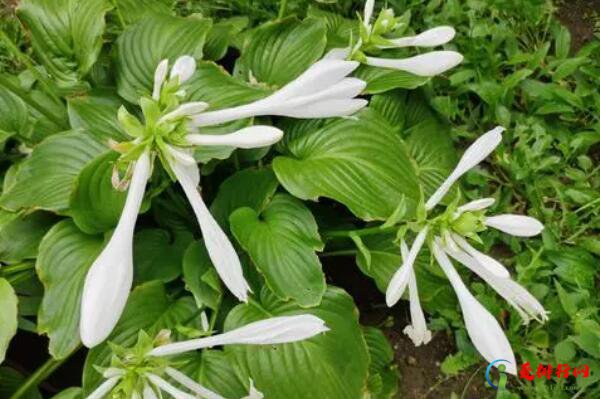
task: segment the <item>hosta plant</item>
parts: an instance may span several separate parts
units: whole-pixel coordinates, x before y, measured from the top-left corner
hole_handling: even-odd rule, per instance
[[[15,9],[25,45],[18,46],[13,35],[3,32],[2,41],[23,65],[0,76],[0,140],[3,150],[0,232],[3,241],[0,253],[0,360],[18,328],[48,336],[49,361],[11,394],[13,398],[35,395],[36,385],[76,352],[87,354],[80,386],[60,393],[58,397],[121,398],[393,398],[399,385],[391,346],[379,328],[362,325],[352,296],[326,279],[321,259],[342,247],[357,253],[357,266],[384,294],[389,307],[408,299],[412,323],[403,330],[416,345],[426,344],[433,338],[420,304],[435,313],[433,291],[454,289],[471,342],[484,360],[507,359],[514,374],[516,358],[498,320],[471,294],[449,258],[455,259],[484,280],[525,319],[547,320],[543,304],[511,277],[507,268],[478,248],[488,227],[519,237],[537,236],[544,226],[525,214],[487,215],[494,197],[464,203],[458,179],[490,155],[503,139],[500,126],[478,137],[465,151],[456,151],[447,124],[428,104],[428,93],[437,76],[461,64],[464,56],[451,43],[457,32],[450,26],[433,26],[415,33],[406,14],[370,1],[352,6],[357,18],[347,18],[315,3],[300,17],[286,13],[286,1],[281,1],[278,17],[263,22],[241,16],[224,17],[216,10],[190,14],[161,0],[21,0]],[[426,247],[438,264],[417,258],[421,247]],[[381,261],[381,252],[398,256],[397,264]]]

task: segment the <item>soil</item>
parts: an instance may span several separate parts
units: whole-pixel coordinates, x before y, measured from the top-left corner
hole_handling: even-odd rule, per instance
[[[600,0],[565,0],[560,2],[560,6],[556,13],[557,18],[561,21],[561,23],[568,27],[571,33],[572,39],[572,49],[574,52],[581,48],[586,43],[592,40],[594,36],[594,20],[600,21]]]

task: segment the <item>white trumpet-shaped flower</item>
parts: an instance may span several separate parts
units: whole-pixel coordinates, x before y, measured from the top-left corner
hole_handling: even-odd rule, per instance
[[[475,347],[488,362],[501,358],[511,361],[507,372],[515,373],[514,355],[506,337],[495,318],[474,298],[462,281],[450,261],[447,255],[458,261],[480,277],[503,297],[521,316],[526,323],[532,318],[544,322],[547,318],[543,306],[524,288],[510,278],[510,273],[503,264],[473,247],[468,240],[487,227],[491,227],[516,236],[527,237],[539,234],[543,229],[543,225],[533,217],[518,215],[502,215],[485,217],[484,212],[495,203],[492,198],[482,198],[457,207],[450,206],[446,213],[429,220],[417,223],[420,227],[410,251],[401,248],[403,261],[401,266],[392,277],[386,292],[386,303],[392,307],[402,296],[408,284],[411,310],[412,326],[405,331],[417,345],[428,342],[423,338],[428,336],[422,320],[420,335],[414,334],[417,329],[415,319],[419,321],[422,313],[411,280],[414,275],[414,262],[421,247],[427,242],[435,259],[447,276],[458,297],[464,317],[467,331]],[[424,205],[425,212],[430,211],[441,202],[454,183],[469,170],[485,159],[501,142],[503,128],[497,127],[478,138],[465,152],[455,168]]]
[[[303,118],[318,118],[350,115],[366,105],[366,100],[354,98],[365,88],[365,81],[347,77],[358,65],[357,61],[321,60],[310,67],[296,79],[266,98],[246,105],[214,111],[205,111],[210,105],[204,102],[179,103],[184,90],[179,87],[194,75],[196,63],[193,57],[183,56],[177,59],[170,70],[168,60],[161,61],[155,70],[152,98],[141,98],[140,103],[145,119],[146,126],[122,107],[119,112],[119,122],[133,140],[127,143],[117,143],[112,147],[123,153],[124,162],[132,162],[126,170],[133,170],[126,202],[120,219],[111,239],[91,267],[86,277],[81,303],[80,335],[85,346],[93,347],[106,339],[116,324],[123,310],[132,284],[133,272],[132,243],[135,225],[154,158],[159,159],[168,171],[181,185],[196,215],[209,256],[224,285],[241,301],[247,301],[250,288],[244,277],[239,258],[233,246],[204,203],[199,191],[200,174],[197,163],[193,156],[193,148],[197,146],[229,146],[235,148],[258,148],[274,144],[282,138],[283,132],[275,127],[256,125],[221,135],[202,134],[203,127],[260,115],[276,115]]]
[[[157,362],[153,360],[199,349],[230,344],[245,345],[272,345],[297,342],[311,338],[329,330],[322,319],[310,314],[275,317],[254,322],[228,332],[208,337],[159,346],[146,352],[138,359],[141,350],[134,348],[131,354],[124,357],[133,364],[132,370],[115,368],[104,369],[103,375],[106,379],[87,399],[103,399],[123,378],[129,378],[127,386],[143,386],[143,391],[130,393],[135,397],[141,397],[145,399],[153,399],[159,397],[162,391],[176,398],[189,399],[197,398],[212,399],[227,399],[219,394],[202,385],[175,368],[168,365],[164,359]],[[254,382],[250,379],[250,386],[248,395],[241,399],[263,399],[263,394],[255,388]],[[190,392],[183,391],[172,384],[168,379],[173,381]],[[144,348],[145,342],[137,343]]]
[[[359,66],[359,62],[333,59],[322,59],[311,66],[297,78],[266,98],[248,104],[226,109],[204,112],[192,118],[192,126],[198,127],[219,124],[243,118],[266,115],[284,116],[296,118],[322,118],[351,115],[368,104],[366,100],[354,98],[364,90],[366,83],[359,79],[346,77]]]
[[[423,54],[401,59],[391,58],[384,58],[366,55],[363,53],[370,53],[374,50],[383,49],[412,47],[429,48],[443,45],[451,41],[456,35],[455,28],[448,26],[441,26],[433,28],[419,34],[412,36],[389,38],[400,25],[392,9],[385,9],[381,11],[379,16],[374,24],[371,23],[374,12],[374,1],[367,0],[365,4],[360,37],[352,47],[332,49],[327,55],[327,59],[344,59],[351,57],[371,66],[405,71],[415,75],[427,77],[435,76],[455,67],[463,61],[464,57],[456,51],[434,51]]]

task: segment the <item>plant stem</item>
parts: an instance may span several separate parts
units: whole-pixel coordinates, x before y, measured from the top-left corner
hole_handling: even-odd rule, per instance
[[[32,388],[36,387],[48,377],[61,365],[69,358],[67,357],[58,360],[50,358],[31,375],[25,382],[9,399],[18,399],[22,397],[29,392]]]
[[[55,124],[64,129],[69,128],[65,121],[55,115],[53,111],[47,109],[42,105],[29,96],[27,92],[4,76],[0,74],[0,86],[2,86],[20,98],[29,105],[40,113],[46,117]]]
[[[282,19],[285,15],[287,8],[287,0],[280,0],[280,3],[278,15],[278,19]]]
[[[348,238],[352,235],[361,236],[365,236],[385,233],[394,232],[399,228],[394,226],[386,227],[376,226],[362,229],[348,230],[342,230],[324,231],[322,234],[325,239],[328,239],[342,237]]]

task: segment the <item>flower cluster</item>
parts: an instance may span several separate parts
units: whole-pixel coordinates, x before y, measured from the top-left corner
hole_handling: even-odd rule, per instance
[[[508,371],[514,375],[516,371],[513,351],[497,320],[483,307],[469,291],[454,268],[449,256],[465,266],[480,277],[510,303],[527,323],[531,317],[541,322],[547,319],[543,306],[523,287],[511,279],[509,271],[498,261],[474,248],[466,239],[478,241],[477,233],[491,227],[517,237],[528,237],[538,235],[543,229],[543,225],[532,217],[508,214],[487,217],[484,211],[494,203],[494,198],[479,199],[460,206],[454,202],[448,205],[443,213],[434,217],[428,216],[462,175],[485,159],[501,143],[503,128],[497,127],[478,138],[465,152],[454,170],[425,203],[421,212],[422,217],[409,227],[417,234],[409,251],[405,241],[401,240],[402,265],[393,275],[386,292],[386,302],[390,307],[398,302],[408,286],[412,324],[406,327],[404,331],[417,346],[429,342],[432,333],[427,329],[424,315],[419,302],[414,267],[417,256],[423,245],[427,243],[433,256],[446,275],[458,297],[465,321],[467,331],[476,348],[489,363],[498,358],[509,360]]]
[[[111,367],[101,370],[104,380],[86,399],[101,399],[113,391],[113,397],[153,399],[161,397],[161,391],[179,399],[191,399],[199,397],[210,399],[225,399],[220,395],[201,385],[170,365],[167,357],[205,348],[227,345],[271,345],[298,342],[328,331],[322,319],[309,314],[275,317],[254,322],[228,332],[212,336],[174,343],[163,343],[165,333],[153,340],[143,333],[139,335],[138,343],[131,350],[113,346],[114,355]],[[255,389],[251,380],[249,394],[241,399],[262,399],[263,395]],[[192,393],[187,393],[184,389]]]
[[[268,146],[281,139],[283,132],[273,126],[256,125],[223,135],[203,134],[203,127],[261,115],[273,115],[297,118],[321,118],[351,115],[366,105],[366,100],[354,98],[365,88],[365,81],[347,77],[357,66],[359,62],[329,59],[318,61],[296,79],[266,98],[245,105],[219,110],[207,110],[210,105],[203,102],[180,102],[186,96],[184,84],[195,73],[196,63],[191,56],[182,56],[176,60],[170,70],[168,60],[161,61],[155,71],[152,97],[142,97],[139,102],[144,118],[143,123],[122,107],[119,112],[119,122],[132,140],[125,143],[113,143],[113,148],[122,153],[117,165],[125,165],[130,176],[126,201],[119,221],[108,243],[92,265],[85,279],[81,305],[80,335],[83,343],[90,348],[104,341],[116,324],[124,308],[132,283],[133,274],[132,243],[136,219],[142,203],[146,185],[151,176],[153,161],[157,157],[171,176],[180,183],[196,215],[209,256],[224,285],[241,301],[247,301],[250,288],[244,277],[237,253],[226,235],[211,215],[198,190],[200,178],[198,165],[193,156],[193,149],[198,146],[229,146],[237,148],[252,148]]]
[[[463,61],[463,56],[455,51],[433,51],[406,58],[386,58],[370,56],[366,54],[377,54],[386,49],[397,49],[411,47],[431,48],[443,45],[451,41],[456,33],[453,27],[447,26],[441,26],[433,28],[414,36],[399,37],[408,26],[396,17],[392,9],[382,9],[374,24],[371,23],[374,10],[374,0],[366,0],[363,17],[359,27],[360,34],[357,42],[346,48],[340,48],[332,49],[326,57],[333,59],[342,59],[351,58],[370,66],[406,71],[415,75],[427,77],[435,76],[455,67]]]

